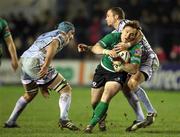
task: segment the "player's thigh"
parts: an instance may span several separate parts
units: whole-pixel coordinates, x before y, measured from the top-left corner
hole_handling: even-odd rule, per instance
[[[59,93],[67,92],[65,93],[71,93],[72,88],[71,87],[64,77],[60,74],[57,74],[57,75],[51,82],[48,86],[48,89],[53,90]]]
[[[98,103],[101,99],[103,93],[104,87],[99,87],[101,88],[91,88],[91,104],[93,105]]]
[[[138,72],[132,75],[129,80],[130,82],[132,80],[137,82],[137,84],[140,84],[145,81],[145,76],[143,72],[139,71]]]
[[[111,99],[118,93],[121,88],[122,90],[122,85],[119,83],[115,81],[109,81],[107,82],[106,83],[104,89],[104,91],[102,95],[101,101],[106,102],[110,102]]]
[[[129,88],[130,88],[131,91],[136,90],[138,86],[139,85],[143,82],[145,81],[145,77],[143,73],[139,71],[137,73],[132,75],[128,81],[127,83]]]

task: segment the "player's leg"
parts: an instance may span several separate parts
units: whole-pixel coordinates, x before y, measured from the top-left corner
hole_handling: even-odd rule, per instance
[[[129,89],[125,84],[123,88],[123,93],[127,99],[129,103],[133,109],[136,115],[136,119],[137,120],[133,121],[132,125],[130,125],[127,129],[126,127],[126,131],[128,131],[128,132],[137,130],[139,128],[143,127],[145,118],[144,119],[144,115],[139,101],[137,96],[134,92],[130,92]]]
[[[57,74],[57,75],[51,82],[48,86],[49,89],[54,90],[60,94],[59,102],[60,114],[59,122],[59,126],[61,126],[61,128],[67,128],[71,130],[79,130],[79,128],[74,125],[69,119],[68,117],[68,113],[70,108],[71,100],[71,92],[72,88],[71,87],[64,78],[61,74]]]
[[[100,66],[98,66],[93,77],[91,92],[91,104],[93,109],[93,113],[92,118],[94,115],[94,111],[96,107],[100,101],[101,98],[104,90],[105,80],[106,75],[102,74],[105,72],[107,72]],[[107,115],[106,113],[99,122],[99,130],[102,131],[106,131],[106,124],[105,120]]]
[[[148,125],[149,125],[153,123],[155,119],[155,117],[157,114],[156,110],[153,107],[146,93],[142,88],[137,85],[139,85],[143,82],[148,79],[148,77],[152,75],[152,73],[151,72],[153,71],[150,71],[151,70],[149,67],[148,69],[144,69],[144,70],[144,71],[141,71],[140,71],[133,75],[131,77],[128,84],[132,86],[131,87],[134,92],[138,97],[139,99],[143,104],[147,112],[148,112],[146,120],[147,118],[148,122],[148,123],[143,126]],[[146,70],[147,70],[149,71],[145,71]]]
[[[26,92],[24,95],[20,97],[16,103],[16,104],[9,118],[6,122],[4,126],[5,128],[9,128],[18,127],[18,125],[16,123],[17,120],[20,115],[27,105],[27,104],[31,102],[32,99],[36,96],[38,92],[38,88],[37,84],[33,81],[28,84],[24,84],[24,88]]]
[[[85,132],[90,133],[91,133],[93,128],[100,120],[106,113],[107,112],[110,100],[118,93],[119,89],[121,89],[121,85],[118,83],[114,81],[110,81],[106,83],[105,86],[104,91],[102,95],[101,100],[96,107],[94,111],[94,114],[88,126],[86,127]]]
[[[94,111],[96,107],[100,101],[104,90],[104,87],[99,87],[101,88],[92,88],[91,91],[91,103],[93,110],[93,115],[92,118],[94,115]],[[98,123],[99,123],[99,130],[102,131],[106,131],[106,125],[105,121],[107,114],[105,114],[102,118]]]

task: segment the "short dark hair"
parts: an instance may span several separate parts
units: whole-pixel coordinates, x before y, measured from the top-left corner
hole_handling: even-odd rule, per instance
[[[118,15],[118,18],[121,19],[125,19],[125,13],[123,9],[119,7],[113,7],[108,10],[111,10],[114,15]]]
[[[138,30],[141,30],[141,27],[139,21],[133,20],[134,21],[130,21],[125,24],[123,28],[123,29],[128,26],[129,26]]]

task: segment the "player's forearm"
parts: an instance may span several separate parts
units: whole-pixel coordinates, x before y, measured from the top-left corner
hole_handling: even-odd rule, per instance
[[[96,43],[93,47],[92,45],[91,51],[95,54],[105,54],[105,49],[101,47],[99,43]]]
[[[12,60],[16,60],[17,61],[18,60],[15,46],[9,46],[9,48],[8,49]]]
[[[140,31],[138,31],[138,32],[135,39],[133,41],[129,42],[128,43],[128,48],[138,43],[142,40],[143,36],[142,32]]]
[[[5,38],[6,44],[7,44],[9,53],[10,53],[11,59],[17,61],[18,60],[16,50],[16,48],[11,36],[7,36],[9,37]]]
[[[56,53],[57,49],[57,44],[53,43],[52,42],[50,46],[49,44],[49,48],[48,46],[47,51],[45,61],[43,66],[48,67],[49,67]]]

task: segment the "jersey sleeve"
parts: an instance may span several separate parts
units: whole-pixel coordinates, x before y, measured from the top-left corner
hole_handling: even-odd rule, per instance
[[[7,20],[1,19],[0,22],[2,30],[2,34],[3,38],[5,38],[9,36],[10,35],[11,35],[8,25],[9,24],[5,21]]]
[[[140,45],[138,44],[134,46],[131,52],[131,56],[130,63],[133,64],[140,64],[141,62],[142,50]]]

